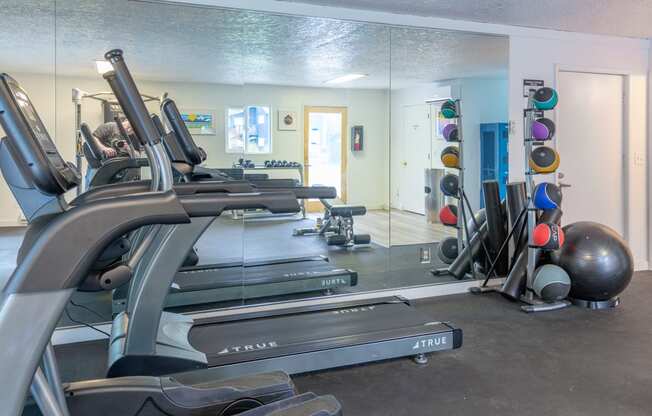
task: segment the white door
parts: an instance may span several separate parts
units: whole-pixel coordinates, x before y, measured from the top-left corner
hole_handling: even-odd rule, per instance
[[[419,105],[403,106],[404,120],[404,134],[402,135],[400,169],[400,178],[399,197],[401,209],[420,214],[425,214],[424,193],[425,180],[423,171],[429,166],[430,150],[430,140],[429,109],[426,103]]]
[[[619,75],[567,72],[560,72],[558,85],[559,101],[557,108],[557,147],[561,162],[557,174],[563,193],[563,224],[586,220],[598,222],[610,226],[623,236],[625,219],[624,146],[624,77]]]

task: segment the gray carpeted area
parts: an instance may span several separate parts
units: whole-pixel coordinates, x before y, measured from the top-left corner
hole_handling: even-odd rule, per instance
[[[542,416],[620,416],[649,415],[652,410],[652,327],[649,322],[652,311],[652,272],[637,273],[632,283],[622,297],[624,303],[615,310],[593,311],[575,308],[533,315],[522,313],[517,304],[511,303],[494,294],[478,296],[468,294],[436,298],[418,303],[418,307],[440,320],[448,320],[463,328],[465,340],[462,349],[432,355],[429,364],[419,366],[408,359],[404,359],[296,376],[295,380],[300,390],[334,394],[343,403],[346,416],[391,415],[450,415],[479,416],[531,415]],[[57,348],[67,380],[101,375],[105,360],[105,345],[101,343],[84,344]]]

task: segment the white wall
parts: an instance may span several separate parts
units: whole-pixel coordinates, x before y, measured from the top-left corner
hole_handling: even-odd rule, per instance
[[[405,133],[403,109],[407,105],[424,104],[426,100],[436,100],[453,97],[462,100],[464,144],[465,176],[465,188],[474,211],[480,207],[480,123],[507,122],[508,118],[508,79],[479,78],[465,78],[421,86],[402,89],[392,91],[391,164],[392,168],[391,181],[391,190],[392,206],[399,206],[397,198],[400,183],[398,178],[402,151],[401,138]],[[432,166],[440,166],[438,146],[446,144],[433,143]]]
[[[230,167],[240,154],[225,154],[225,108],[230,105],[259,104],[272,106],[273,153],[246,157],[256,161],[274,159],[303,161],[303,106],[344,106],[348,108],[348,133],[352,125],[363,125],[365,130],[365,151],[348,154],[348,203],[363,204],[372,209],[388,207],[388,156],[389,118],[388,93],[384,90],[361,90],[283,87],[262,85],[248,85],[242,86],[190,83],[148,82],[138,82],[141,93],[157,96],[167,91],[181,109],[215,110],[217,131],[215,136],[194,136],[197,141],[208,153],[207,166]],[[74,161],[74,109],[71,98],[72,87],[91,92],[108,91],[108,86],[103,79],[56,77],[56,100],[55,95],[55,79],[52,75],[12,74],[29,94],[57,145],[66,160]],[[4,182],[0,181],[0,225],[17,225],[20,211]],[[296,131],[277,131],[277,109],[296,111],[300,119]],[[84,100],[82,119],[93,127],[102,122],[101,104],[92,100]],[[150,105],[150,110],[156,110],[156,105]]]
[[[480,209],[480,190],[481,186],[480,171],[480,124],[487,123],[508,122],[508,83],[507,79],[466,78],[461,80],[459,96],[462,100],[464,147],[464,163],[466,170],[464,178],[464,184],[467,195],[474,210]]]

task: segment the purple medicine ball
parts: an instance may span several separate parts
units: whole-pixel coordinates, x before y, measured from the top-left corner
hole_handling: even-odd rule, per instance
[[[455,141],[459,140],[459,138],[457,134],[456,135],[457,125],[452,123],[447,125],[446,125],[442,131],[443,138],[447,141]]]
[[[554,136],[555,130],[555,126],[553,121],[549,119],[545,118],[540,118],[532,122],[532,126],[531,130],[532,138],[538,140],[550,140]]]

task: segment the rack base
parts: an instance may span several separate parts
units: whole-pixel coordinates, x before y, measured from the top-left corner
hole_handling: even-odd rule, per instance
[[[571,306],[571,302],[566,300],[559,301],[553,302],[545,302],[525,295],[521,297],[520,301],[527,304],[522,306],[521,305],[521,310],[527,313],[543,312],[557,310],[565,308]]]
[[[590,309],[595,310],[615,308],[620,304],[620,298],[616,296],[616,297],[612,298],[608,300],[600,301],[591,301],[569,298],[570,301],[573,305]]]

